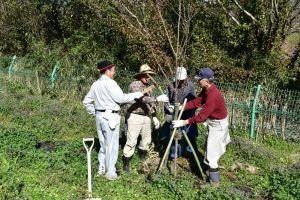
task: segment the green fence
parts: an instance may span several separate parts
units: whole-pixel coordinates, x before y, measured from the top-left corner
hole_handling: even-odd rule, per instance
[[[249,130],[250,137],[254,137],[265,136],[263,134],[267,133],[279,136],[285,139],[300,139],[300,92],[298,91],[284,90],[276,88],[270,88],[262,86],[252,86],[237,84],[228,84],[220,83],[219,86],[226,99],[229,113],[231,127],[241,127],[246,130]],[[253,130],[252,135],[251,134],[251,130]]]
[[[284,138],[282,139],[300,140],[300,91],[283,90],[275,88],[270,88],[258,85],[250,85],[230,83],[217,83],[225,98],[228,109],[230,126],[233,129],[239,129],[248,131],[251,138],[258,138],[263,137],[267,134],[271,134]],[[35,93],[39,94],[50,93],[59,91],[60,96],[77,95],[81,100],[97,77],[86,77],[82,76],[74,77],[68,77],[60,76],[59,69],[61,62],[53,63],[53,69],[49,70],[49,75],[42,75],[37,72],[13,67],[16,62],[16,58],[11,58],[11,63],[7,66],[0,66],[0,90],[8,84],[12,82],[18,82],[30,89]],[[128,86],[135,72],[121,70],[117,70],[116,80],[124,91],[128,92]],[[167,84],[166,79],[162,76],[156,76],[155,79],[164,89]],[[154,92],[159,95],[159,89]],[[201,88],[197,88],[198,93]]]

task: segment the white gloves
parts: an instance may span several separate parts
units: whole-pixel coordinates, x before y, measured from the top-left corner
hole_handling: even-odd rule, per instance
[[[156,100],[159,102],[169,102],[169,99],[167,95],[163,94],[158,96],[157,95]]]
[[[141,92],[134,92],[133,95],[134,93],[134,98],[137,99],[141,98],[143,95],[143,93]]]
[[[178,128],[186,125],[185,122],[185,120],[174,120],[172,121],[173,127],[174,128]]]
[[[158,129],[160,125],[160,123],[158,119],[156,118],[158,117],[153,117],[153,122],[156,130],[157,129]]]
[[[110,129],[114,130],[116,127],[120,122],[120,116],[118,115],[114,115],[112,112],[112,110],[106,110],[103,117],[105,119],[108,121],[108,126],[109,124]]]

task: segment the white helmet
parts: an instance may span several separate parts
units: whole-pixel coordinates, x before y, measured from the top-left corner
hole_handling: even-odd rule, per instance
[[[185,67],[178,67],[176,72],[176,76],[177,80],[184,80],[188,78],[187,73],[187,71]]]

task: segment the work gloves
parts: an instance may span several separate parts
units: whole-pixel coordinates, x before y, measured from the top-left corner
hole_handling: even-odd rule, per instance
[[[114,130],[116,127],[120,122],[120,115],[116,115],[112,114],[112,110],[106,110],[104,113],[104,114],[103,118],[107,120],[108,122],[108,124],[111,130]]]
[[[173,128],[177,128],[182,127],[186,125],[185,120],[174,120],[172,121],[173,127]]]
[[[156,130],[157,129],[160,127],[160,123],[158,119],[156,118],[158,117],[153,117],[153,122]]]
[[[169,99],[167,95],[165,94],[164,94],[157,96],[156,99],[158,102],[169,102]]]

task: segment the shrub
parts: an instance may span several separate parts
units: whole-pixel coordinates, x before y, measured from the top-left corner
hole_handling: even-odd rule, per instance
[[[274,162],[270,163],[270,162],[270,160],[276,161],[275,160],[277,159],[275,153],[268,148],[262,145],[254,143],[253,141],[246,139],[242,137],[235,137],[232,142],[232,144],[237,151],[235,151],[235,154],[241,158],[246,162],[248,162],[254,164],[259,167],[266,170],[269,170],[268,165],[265,164],[267,163],[273,164],[271,163],[273,163],[277,165],[278,163]],[[269,165],[273,168],[275,166]]]
[[[300,163],[298,162],[297,164],[293,165],[290,167],[283,170],[282,169],[278,169],[274,171],[270,177],[270,189],[269,191],[271,196],[275,199],[285,199],[287,200],[298,199],[300,195]]]
[[[33,133],[25,131],[18,130],[13,128],[7,128],[1,127],[0,132],[0,150],[6,150],[11,153],[15,154],[16,153],[20,153],[29,151],[37,149],[36,148],[37,142],[37,138]]]

